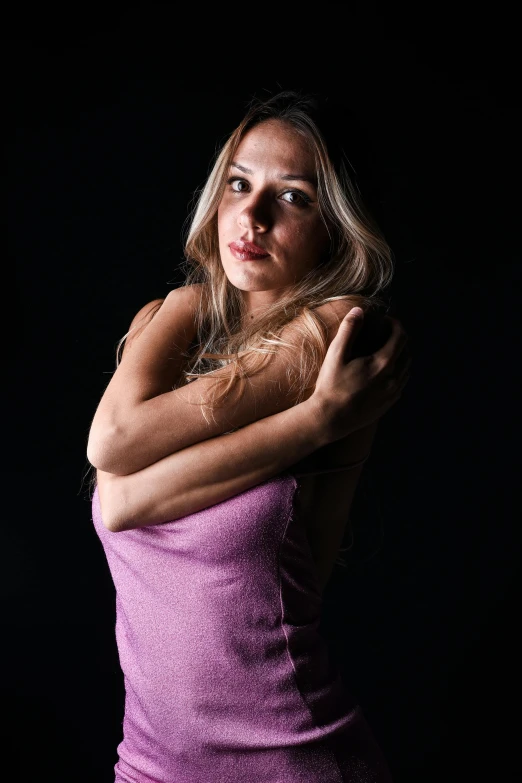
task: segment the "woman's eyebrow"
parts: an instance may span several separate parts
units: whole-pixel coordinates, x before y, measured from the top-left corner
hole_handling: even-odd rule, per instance
[[[232,161],[231,166],[236,168],[247,174],[252,175],[253,175],[253,171],[252,170],[240,165],[236,162]]]
[[[304,181],[309,183],[315,187],[317,185],[317,181],[314,177],[304,174],[283,174],[285,175],[280,175],[280,179],[287,181]],[[250,169],[241,165],[236,162],[232,162],[231,166],[236,168],[245,173],[251,175],[253,175],[254,172]]]
[[[305,174],[287,174],[279,177],[284,180],[293,180],[304,181],[309,183],[315,187],[317,184],[316,179],[312,177]]]

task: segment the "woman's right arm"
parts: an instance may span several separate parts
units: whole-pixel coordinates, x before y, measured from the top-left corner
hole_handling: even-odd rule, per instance
[[[405,342],[404,332],[396,321],[390,340],[372,358],[349,360],[349,352],[358,324],[348,315],[342,322],[322,365],[313,395],[298,405],[250,424],[231,434],[218,436],[175,453],[133,474],[121,476],[98,470],[100,503],[105,527],[115,532],[171,521],[216,504],[270,479],[319,449],[342,439],[376,421],[396,402],[406,381],[409,364],[407,353],[400,351]]]
[[[241,398],[232,392],[210,417],[204,415],[200,403],[208,398],[217,378],[229,378],[230,367],[226,366],[183,386],[173,389],[173,379],[180,366],[180,355],[188,346],[194,333],[194,313],[202,288],[188,286],[173,290],[130,346],[126,346],[123,357],[102,397],[91,426],[87,454],[89,461],[101,471],[122,475],[134,473],[173,453],[208,439],[243,427],[265,417],[278,413],[295,405],[298,389],[288,371],[293,359],[287,347],[279,348],[268,364],[247,380]],[[332,341],[342,319],[355,303],[348,300],[337,300],[320,306],[316,311],[326,327],[328,345]],[[304,339],[296,319],[282,329],[280,337],[299,352]],[[312,388],[305,393],[310,397]]]
[[[133,474],[120,476],[97,470],[98,488],[104,525],[111,531],[116,532],[174,520],[216,504],[245,491],[277,475],[302,458],[329,442],[326,438],[329,431],[321,405],[313,397],[289,409],[257,421],[233,433],[212,438],[172,454]]]

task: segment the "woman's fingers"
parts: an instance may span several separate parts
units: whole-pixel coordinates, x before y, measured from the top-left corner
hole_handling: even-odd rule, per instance
[[[349,359],[349,354],[356,337],[360,330],[364,321],[364,311],[359,307],[354,307],[347,313],[341,322],[335,339],[337,339],[337,352],[344,358]]]
[[[352,360],[353,345],[364,323],[365,313],[359,314],[353,307],[341,321],[336,335],[330,344],[316,382],[314,393],[330,416],[329,422],[334,432],[346,434],[378,419],[397,402],[409,377],[411,354],[408,345],[409,338],[398,320],[390,317],[391,333],[383,347],[372,353]]]

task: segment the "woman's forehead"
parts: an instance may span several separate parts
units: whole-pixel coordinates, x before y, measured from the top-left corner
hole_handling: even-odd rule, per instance
[[[289,173],[311,175],[315,175],[315,157],[309,140],[290,124],[280,120],[271,119],[263,122],[248,131],[239,144],[234,155],[234,162],[250,170],[255,174],[258,170],[270,169],[285,174]]]

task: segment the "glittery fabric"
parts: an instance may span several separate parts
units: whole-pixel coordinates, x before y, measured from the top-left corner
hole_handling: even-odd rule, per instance
[[[350,783],[391,783],[390,773],[361,711],[346,692],[323,639],[318,633],[321,599],[314,562],[303,526],[299,522],[294,499],[300,481],[287,472],[214,506],[165,524],[112,533],[102,523],[97,490],[93,498],[93,523],[104,549],[116,590],[116,638],[126,692],[122,742],[118,745],[115,783]]]

